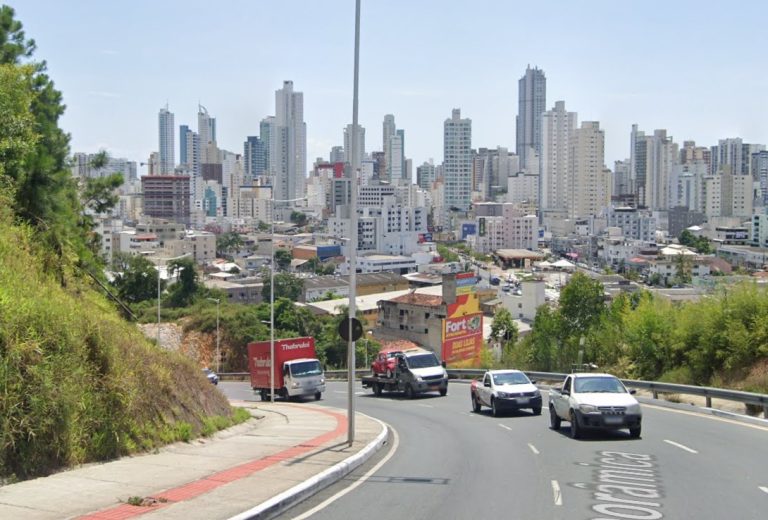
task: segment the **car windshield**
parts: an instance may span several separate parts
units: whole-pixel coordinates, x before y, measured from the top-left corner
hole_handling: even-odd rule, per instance
[[[408,366],[413,369],[432,367],[440,365],[436,357],[433,353],[429,353],[425,354],[421,354],[407,357],[408,362]]]
[[[494,383],[497,385],[512,384],[510,385],[519,384],[526,384],[530,383],[530,381],[525,374],[517,372],[519,373],[508,373],[494,374],[493,377]]]
[[[319,361],[313,360],[315,361],[307,361],[291,364],[290,371],[291,369],[291,374],[295,377],[300,377],[307,376],[318,375],[322,374],[322,370]]]
[[[622,384],[617,378],[611,377],[588,377],[584,378],[576,378],[574,384],[575,392],[580,393],[626,393],[626,390]]]

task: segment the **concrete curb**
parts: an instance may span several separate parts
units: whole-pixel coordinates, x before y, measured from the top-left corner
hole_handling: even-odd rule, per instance
[[[251,509],[230,518],[227,520],[265,520],[275,517],[309,497],[343,478],[365,462],[377,452],[387,441],[389,437],[389,429],[381,420],[365,415],[380,424],[382,431],[376,438],[356,454],[301,483],[279,494]]]

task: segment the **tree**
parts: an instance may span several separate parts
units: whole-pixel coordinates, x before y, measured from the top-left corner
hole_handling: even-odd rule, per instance
[[[286,298],[294,302],[299,300],[303,290],[303,280],[289,273],[274,273],[275,299],[280,298]],[[262,297],[265,302],[271,300],[270,295],[270,282],[269,277],[265,277],[262,292]]]
[[[185,257],[172,260],[168,266],[169,275],[174,276],[178,276],[178,282],[171,287],[170,302],[170,306],[175,307],[183,307],[190,305],[199,291],[198,277],[193,260]]]
[[[495,342],[501,342],[505,345],[516,343],[518,335],[518,328],[509,310],[505,307],[499,307],[494,314],[493,322],[491,326],[490,338]]]
[[[217,254],[222,257],[227,256],[227,254],[235,251],[242,247],[244,243],[240,234],[235,232],[227,232],[229,233],[224,233],[217,236]]]
[[[290,221],[294,223],[299,227],[303,227],[307,224],[308,220],[307,215],[301,212],[297,211],[292,211],[290,217]]]
[[[113,267],[117,271],[111,283],[116,289],[119,298],[130,303],[135,303],[152,299],[157,297],[157,287],[159,272],[149,260],[143,256],[117,253],[113,261]],[[161,291],[165,286],[165,281],[161,280]]]
[[[270,226],[266,222],[260,221],[259,221],[257,225],[257,230],[261,232],[265,232],[270,230]]]
[[[92,231],[81,218],[82,206],[68,166],[69,138],[58,126],[58,119],[64,112],[61,93],[54,88],[53,83],[45,73],[46,63],[30,61],[36,47],[34,40],[27,40],[20,22],[14,19],[15,12],[10,6],[0,6],[0,65],[18,66],[27,61],[26,76],[14,107],[28,101],[30,115],[34,122],[33,127],[36,137],[26,145],[23,160],[6,163],[1,175],[10,180],[14,201],[13,210],[17,217],[32,226],[38,233],[38,242],[45,246],[44,269],[55,274],[62,285],[66,284],[66,274],[71,272],[69,268],[73,263],[86,268],[98,265],[98,260],[88,245],[88,234]],[[14,103],[4,103],[4,107],[13,107]],[[92,273],[98,269],[86,269]]]
[[[291,252],[285,249],[278,249],[274,251],[274,257],[276,265],[278,270],[286,270],[290,265],[293,258]]]
[[[683,254],[679,254],[674,258],[675,270],[675,278],[674,276],[675,283],[681,285],[691,283],[692,279],[691,270],[692,261],[689,256]]]
[[[562,290],[560,297],[560,314],[562,318],[563,332],[565,337],[579,338],[587,333],[590,327],[598,323],[605,309],[603,290],[602,284],[598,281],[593,280],[581,272],[576,272]]]

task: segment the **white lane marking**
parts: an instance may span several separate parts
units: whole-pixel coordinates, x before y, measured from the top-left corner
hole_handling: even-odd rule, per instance
[[[528,446],[534,454],[538,455],[540,453],[538,449],[532,444],[530,443],[528,443]]]
[[[510,431],[512,431],[512,427],[511,429],[509,426],[502,424],[499,423],[498,425],[501,427]]]
[[[560,487],[557,481],[558,480],[552,480],[551,483],[553,491],[554,500],[554,504],[558,506],[562,506],[562,497]]]
[[[434,406],[433,405],[421,404],[417,404],[417,406],[428,408],[434,408]]]
[[[345,391],[333,391],[333,393],[342,394],[347,394],[347,392]]]
[[[763,486],[759,486],[759,489],[764,492],[768,494],[768,487]]]
[[[698,451],[695,450],[679,443],[669,440],[665,439],[664,442],[694,454],[698,454]]]
[[[392,446],[388,454],[378,463],[355,482],[311,509],[298,516],[295,517],[291,520],[303,520],[313,515],[326,507],[353,490],[366,481],[386,463],[395,453],[399,445],[399,437],[395,429],[388,425],[393,434],[393,441]]]

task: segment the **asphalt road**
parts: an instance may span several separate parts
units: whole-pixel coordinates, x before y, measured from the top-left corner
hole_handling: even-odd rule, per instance
[[[626,432],[598,433],[577,441],[568,437],[569,426],[565,423],[559,432],[550,429],[546,411],[539,417],[524,411],[494,419],[486,408],[479,415],[470,411],[469,384],[451,383],[447,397],[425,396],[410,401],[394,395],[376,398],[359,386],[355,409],[384,421],[395,430],[398,442],[396,451],[372,476],[353,490],[310,516],[314,519],[406,518],[411,519],[484,519],[488,518],[525,519],[656,518],[681,519],[763,519],[768,517],[768,429],[719,418],[645,405],[642,439],[630,440]],[[296,518],[344,489],[390,454],[386,449],[352,475],[283,515],[279,518]],[[346,383],[330,383],[322,404],[346,409]],[[246,383],[221,383],[221,388],[232,398],[253,398]]]

